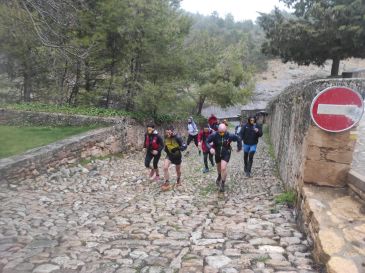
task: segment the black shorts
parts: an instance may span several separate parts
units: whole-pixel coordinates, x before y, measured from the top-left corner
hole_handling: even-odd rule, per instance
[[[230,159],[231,154],[231,150],[224,150],[220,152],[218,151],[216,151],[215,157],[215,161],[216,163],[220,163],[223,160],[228,163]]]
[[[182,156],[180,152],[178,156],[173,155],[168,153],[166,157],[166,159],[168,159],[172,164],[176,165],[180,165],[182,162]]]

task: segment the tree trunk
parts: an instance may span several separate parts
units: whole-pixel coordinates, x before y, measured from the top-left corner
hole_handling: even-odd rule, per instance
[[[27,67],[26,67],[23,73],[23,90],[24,88],[23,93],[23,99],[25,102],[29,102],[31,101],[32,87],[32,80],[31,73]]]
[[[206,98],[206,96],[200,95],[199,98],[197,105],[197,114],[200,115],[201,115],[203,106],[205,102]]]
[[[107,109],[109,106],[110,100],[110,96],[113,89],[114,78],[116,65],[116,61],[114,55],[115,54],[113,54],[111,66],[110,75],[109,87],[108,88],[106,101],[105,106]]]
[[[68,100],[68,104],[71,105],[77,104],[76,103],[76,98],[78,94],[79,90],[79,85],[81,70],[81,61],[79,60],[77,60],[76,69],[76,77],[74,85],[71,92],[70,96]]]
[[[85,61],[85,89],[87,92],[91,91],[92,88],[91,79],[90,66],[88,62],[89,61]]]
[[[340,62],[340,58],[336,57],[334,58],[333,59],[331,71],[331,76],[338,76]]]
[[[66,96],[64,96],[64,88],[67,75],[68,69],[68,63],[67,59],[65,60],[64,69],[60,79],[60,88],[62,97],[60,98],[62,98],[62,102],[64,102],[64,99],[68,97]]]

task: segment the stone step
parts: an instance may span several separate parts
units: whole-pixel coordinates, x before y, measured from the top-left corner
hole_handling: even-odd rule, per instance
[[[316,261],[325,265],[329,273],[359,273],[364,272],[365,242],[365,215],[362,210],[363,205],[362,200],[356,197],[350,196],[347,188],[340,188],[322,187],[310,185],[305,185],[302,190],[299,204],[301,211],[300,217],[302,221],[308,227],[307,231],[314,241],[314,249],[313,253]]]
[[[351,190],[355,192],[361,199],[365,201],[365,176],[354,170],[351,170],[349,173],[347,178],[348,184]]]

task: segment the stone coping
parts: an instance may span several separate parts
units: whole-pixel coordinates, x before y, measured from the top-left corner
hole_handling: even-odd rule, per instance
[[[322,187],[310,185],[304,185],[301,190],[300,203],[301,218],[308,230],[307,231],[314,241],[314,256],[316,261],[325,265],[328,273],[358,273],[365,272],[365,266],[364,262],[365,252],[365,223],[364,204],[355,196],[350,196],[347,188],[338,188]]]
[[[347,177],[348,185],[359,197],[365,201],[365,176],[361,174],[354,170],[350,170]]]

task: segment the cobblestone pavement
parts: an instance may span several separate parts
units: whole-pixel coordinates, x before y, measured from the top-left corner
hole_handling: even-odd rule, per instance
[[[293,210],[275,203],[274,196],[282,191],[280,181],[273,175],[274,163],[268,158],[267,145],[261,141],[254,163],[253,179],[243,178],[242,155],[234,152],[230,164],[229,188],[225,194],[218,194],[215,185],[216,171],[202,174],[202,160],[191,145],[187,156],[183,160],[183,186],[167,192],[161,192],[158,183],[146,180],[141,153],[120,157],[98,160],[47,174],[0,192],[0,273],[23,273],[27,272],[42,273],[63,273],[84,272],[90,273],[170,272],[249,273],[296,272],[305,273],[318,272],[310,254],[311,242],[296,228]]]
[[[358,139],[355,148],[353,159],[352,168],[363,175],[365,175],[365,114],[364,114],[357,128],[358,132]]]

